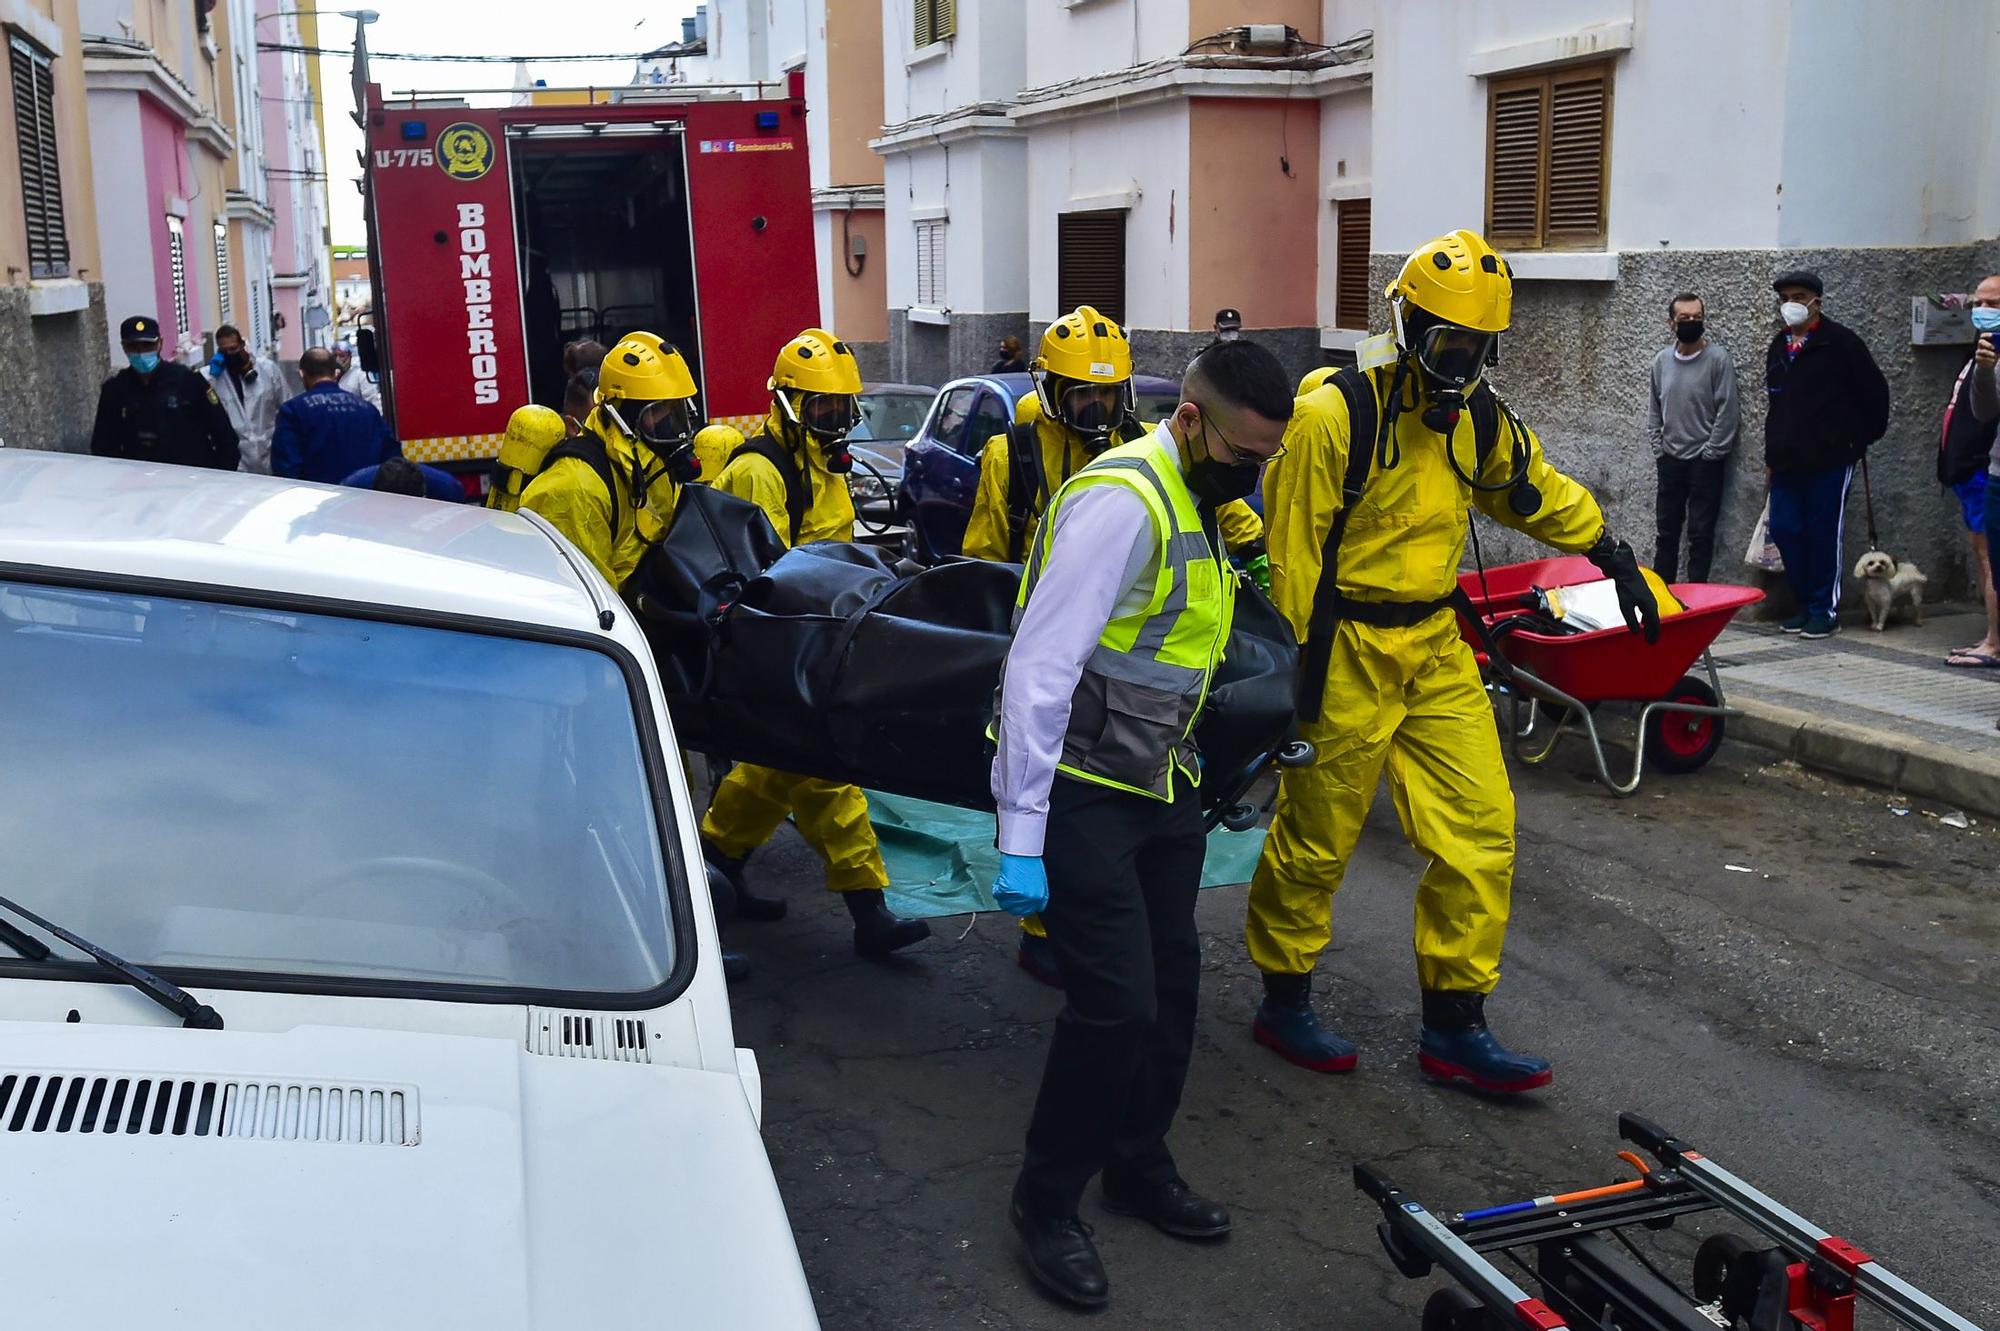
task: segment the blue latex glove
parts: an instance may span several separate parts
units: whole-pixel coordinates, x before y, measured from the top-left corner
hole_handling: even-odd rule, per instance
[[[219,379],[224,372],[225,364],[225,358],[222,353],[218,351],[212,355],[208,368],[211,377]]]
[[[994,883],[993,894],[996,904],[1011,915],[1024,917],[1042,910],[1048,903],[1048,880],[1041,856],[1024,856],[1001,853],[999,871]]]

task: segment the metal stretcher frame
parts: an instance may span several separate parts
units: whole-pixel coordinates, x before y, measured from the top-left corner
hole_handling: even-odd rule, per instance
[[[1620,1156],[1643,1170],[1641,1177],[1623,1183],[1452,1214],[1434,1214],[1365,1162],[1354,1165],[1355,1185],[1383,1210],[1378,1236],[1400,1272],[1415,1280],[1439,1266],[1491,1314],[1534,1331],[1553,1331],[1573,1325],[1540,1299],[1531,1295],[1484,1254],[1532,1244],[1555,1244],[1563,1261],[1588,1271],[1594,1291],[1619,1305],[1621,1327],[1712,1328],[1718,1324],[1710,1310],[1692,1305],[1650,1266],[1628,1261],[1596,1235],[1634,1224],[1664,1229],[1680,1214],[1721,1209],[1751,1227],[1791,1258],[1792,1289],[1815,1311],[1792,1307],[1790,1326],[1812,1328],[1852,1327],[1852,1298],[1865,1299],[1913,1331],[1982,1331],[1976,1325],[1910,1284],[1854,1244],[1819,1228],[1644,1118],[1627,1112],[1619,1118],[1620,1137],[1651,1154],[1661,1167],[1651,1168],[1629,1151]]]

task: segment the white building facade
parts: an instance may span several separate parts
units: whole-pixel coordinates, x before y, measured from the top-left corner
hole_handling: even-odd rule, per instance
[[[282,362],[293,362],[307,347],[331,345],[333,300],[326,171],[316,86],[301,48],[309,45],[298,16],[299,0],[256,0],[259,33],[267,45],[292,49],[259,50],[262,122],[269,196],[274,217],[271,239],[271,343]]]

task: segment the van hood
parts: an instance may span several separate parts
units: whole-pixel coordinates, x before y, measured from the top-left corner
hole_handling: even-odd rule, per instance
[[[371,1325],[480,1328],[817,1327],[808,1289],[751,1109],[735,1075],[648,1064],[546,1056],[504,1039],[322,1027],[267,1033],[0,1021],[0,1252],[7,1253],[9,1308],[22,1325],[270,1325],[295,1330]]]

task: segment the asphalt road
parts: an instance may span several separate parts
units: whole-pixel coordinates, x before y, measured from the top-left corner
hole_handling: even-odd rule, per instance
[[[1651,781],[1632,801],[1612,800],[1573,763],[1516,775],[1522,844],[1504,981],[1489,1010],[1502,1039],[1553,1058],[1558,1078],[1550,1091],[1509,1103],[1427,1085],[1415,1070],[1416,996],[1408,933],[1418,862],[1380,804],[1336,909],[1337,942],[1320,963],[1321,1012],[1364,1050],[1359,1072],[1332,1078],[1294,1069],[1247,1038],[1259,987],[1241,946],[1242,888],[1203,893],[1204,1004],[1194,1063],[1173,1147],[1189,1180],[1234,1208],[1236,1233],[1219,1246],[1183,1244],[1085,1202],[1113,1283],[1105,1328],[1411,1328],[1437,1279],[1405,1281],[1387,1263],[1348,1170],[1364,1157],[1440,1211],[1608,1183],[1630,1172],[1615,1157],[1617,1111],[1642,1111],[1818,1224],[1844,1235],[1980,1324],[2000,1328],[2000,891],[2000,837],[1983,825],[1957,831],[1918,810],[1896,817],[1884,792],[1832,785],[1733,745],[1703,774]],[[829,1328],[1070,1327],[1087,1317],[1046,1304],[1021,1269],[1003,1212],[1058,996],[1013,967],[1014,925],[1004,917],[948,920],[906,960],[884,966],[855,959],[840,904],[820,890],[817,864],[788,830],[751,864],[759,883],[792,898],[787,922],[732,927],[760,970],[735,991],[738,1041],[756,1049],[765,1076],[765,1135],[824,1325]],[[1677,1277],[1712,1218],[1651,1238]]]

